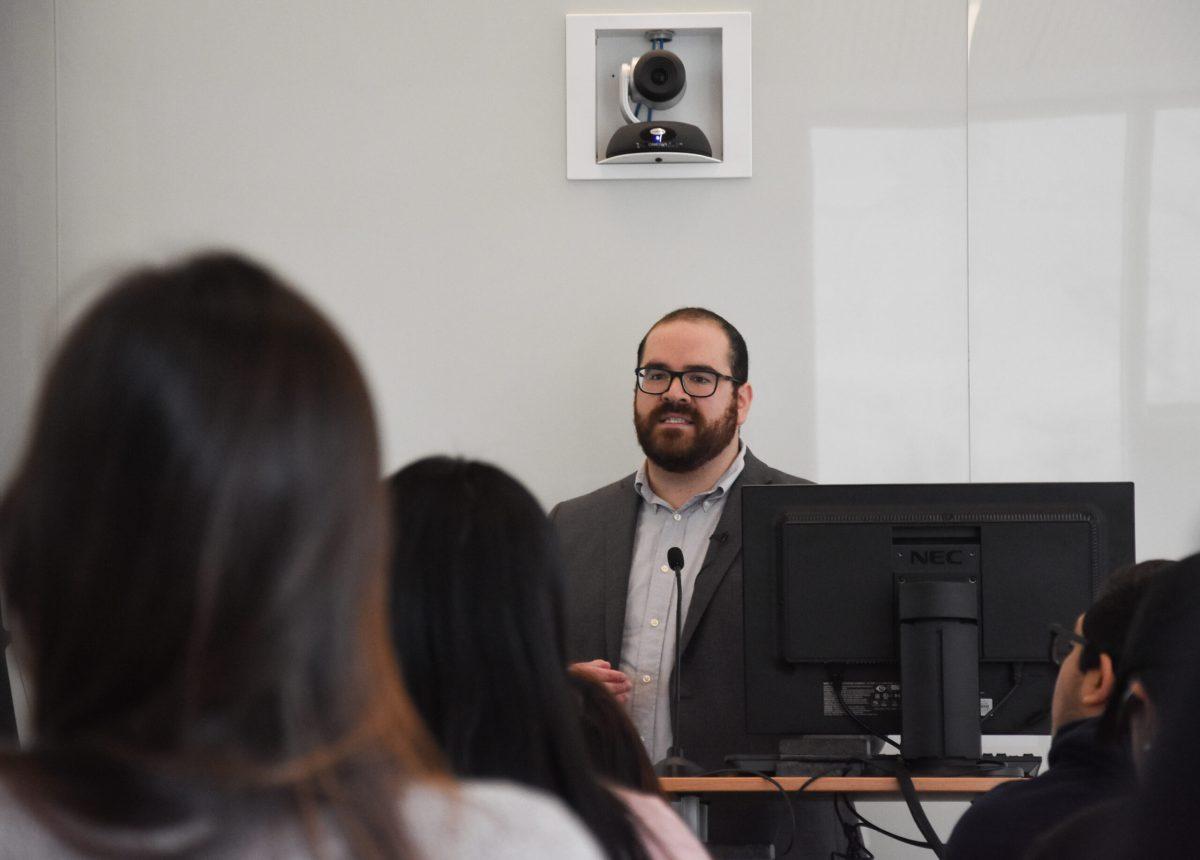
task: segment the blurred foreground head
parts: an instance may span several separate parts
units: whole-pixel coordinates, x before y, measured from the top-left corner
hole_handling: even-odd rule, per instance
[[[338,797],[362,821],[365,847],[386,843],[396,798],[384,783],[425,768],[421,734],[401,689],[386,635],[384,576],[387,535],[373,413],[364,381],[343,340],[315,308],[263,267],[236,255],[212,254],[125,275],[91,308],[62,344],[45,381],[24,456],[0,505],[0,577],[17,644],[31,681],[33,750],[23,766],[50,773],[88,757],[161,778],[262,794],[296,795],[319,806]],[[88,792],[62,791],[83,818],[122,815],[89,809]]]

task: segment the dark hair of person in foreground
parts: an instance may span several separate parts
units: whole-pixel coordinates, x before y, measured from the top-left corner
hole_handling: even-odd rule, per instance
[[[1193,555],[1159,572],[1139,608],[1126,642],[1115,694],[1106,717],[1111,731],[1131,746],[1142,767],[1139,786],[1134,798],[1079,814],[1043,840],[1029,856],[1038,860],[1181,857],[1194,855],[1194,825],[1200,797],[1196,775],[1200,762],[1200,739],[1196,731],[1196,716],[1200,703],[1200,555]],[[1136,739],[1131,724],[1137,720],[1150,735]],[[1145,691],[1145,699],[1131,693],[1135,683]]]
[[[572,672],[568,679],[577,707],[585,744],[591,764],[601,777],[617,785],[647,794],[662,795],[658,779],[635,727],[623,707],[603,685]]]
[[[1193,555],[1176,566],[1162,598],[1174,604],[1174,618],[1161,609],[1159,615],[1165,625],[1178,626],[1176,634],[1164,648],[1172,649],[1171,655],[1158,660],[1148,654],[1143,661],[1142,679],[1148,681],[1156,668],[1166,669],[1167,678],[1155,678],[1157,689],[1149,690],[1155,708],[1153,737],[1146,750],[1143,782],[1134,811],[1134,823],[1129,844],[1148,857],[1186,856],[1195,852],[1195,825],[1200,805],[1200,737],[1197,733],[1197,717],[1200,707],[1200,555]],[[1146,628],[1158,626],[1151,607],[1143,621]]]
[[[436,457],[415,462],[390,478],[396,540],[393,562],[392,626],[406,687],[456,775],[507,779],[546,791],[562,799],[584,823],[610,858],[646,857],[628,809],[602,784],[591,768],[567,684],[561,577],[552,527],[532,494],[504,471],[484,463]]]
[[[33,746],[0,758],[0,779],[52,832],[81,853],[115,856],[222,855],[266,821],[291,823],[315,846],[332,838],[362,857],[402,855],[407,844],[396,805],[406,778],[436,772],[436,754],[403,691],[388,640],[385,610],[387,526],[373,414],[364,382],[343,340],[311,305],[264,268],[236,255],[212,254],[128,274],[90,309],[62,344],[45,381],[23,457],[0,507],[0,573],[15,642],[31,680]]]
[[[1108,654],[1118,673],[1124,668],[1123,655],[1127,638],[1139,608],[1157,573],[1177,563],[1173,560],[1153,559],[1143,561],[1116,570],[1106,579],[1095,602],[1084,614],[1082,629],[1087,644],[1082,647],[1079,660],[1081,671],[1092,669],[1100,665],[1100,654]]]

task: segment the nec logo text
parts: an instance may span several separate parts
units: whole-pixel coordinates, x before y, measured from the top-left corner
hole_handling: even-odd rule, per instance
[[[909,560],[911,564],[938,565],[962,565],[964,561],[964,553],[960,550],[911,550]]]

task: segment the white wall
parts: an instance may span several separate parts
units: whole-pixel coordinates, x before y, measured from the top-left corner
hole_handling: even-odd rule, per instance
[[[1200,495],[1189,478],[1200,470],[1200,351],[1200,49],[1200,5],[1186,2],[1046,2],[1015,0],[993,7],[985,1],[975,30],[969,81],[969,190],[973,477],[977,480],[1134,480],[1137,486],[1139,556],[1178,556],[1200,549]]]
[[[41,368],[57,327],[56,189],[55,126],[56,113],[54,7],[43,0],[16,0],[0,4],[0,484],[16,459]],[[24,685],[9,649],[4,652],[21,732],[26,714]]]
[[[0,480],[16,454],[47,343],[52,342],[56,323],[55,82],[54,8],[39,0],[0,4]]]
[[[823,481],[1136,480],[1139,556],[1180,555],[1200,548],[1200,496],[1189,479],[1200,467],[1200,84],[1200,5],[1186,0],[806,0],[794,2],[606,2],[604,11],[751,9],[753,15],[755,176],[748,180],[594,183],[565,181],[563,14],[598,8],[560,0],[458,3],[16,0],[0,8],[0,475],[13,465],[36,374],[58,317],[67,320],[121,265],[202,245],[233,244],[263,257],[300,283],[341,325],[369,371],[391,466],[446,449],[498,461],[524,479],[547,505],[630,472],[638,459],[629,417],[635,344],[651,320],[679,304],[705,304],[729,316],[748,337],[757,396],[747,438],[771,464]],[[877,839],[879,857],[921,856]],[[870,811],[911,834],[900,812]],[[945,830],[959,807],[945,805],[937,818]],[[969,6],[978,6],[968,60]]]

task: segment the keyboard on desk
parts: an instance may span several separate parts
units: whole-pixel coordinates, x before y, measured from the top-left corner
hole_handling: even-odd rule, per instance
[[[878,756],[871,759],[848,759],[814,755],[785,754],[781,755],[732,755],[725,758],[730,769],[744,772],[748,775],[761,774],[772,776],[803,777],[826,776],[882,776],[896,774],[898,759],[894,756]],[[1040,756],[1029,754],[986,754],[981,756],[977,768],[963,771],[962,776],[1019,777],[1036,777],[1043,761]],[[909,771],[912,776],[924,775],[917,771]]]

